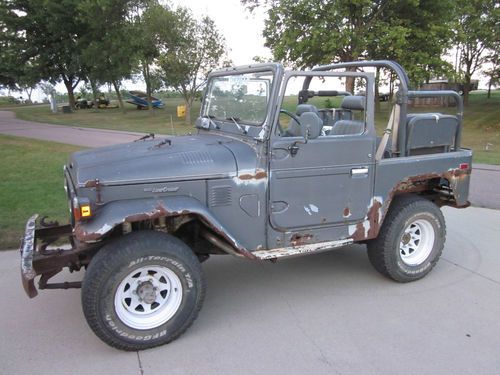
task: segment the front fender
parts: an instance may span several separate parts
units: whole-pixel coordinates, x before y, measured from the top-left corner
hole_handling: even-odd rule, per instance
[[[88,221],[77,222],[73,230],[73,235],[79,241],[87,243],[97,242],[101,240],[116,227],[124,223],[131,223],[148,220],[152,220],[163,217],[173,217],[191,214],[195,215],[206,225],[223,238],[234,248],[236,252],[246,257],[253,258],[254,256],[238,242],[234,236],[214,217],[207,207],[194,198],[185,196],[180,197],[148,198],[129,200],[111,202],[100,208],[95,217]]]

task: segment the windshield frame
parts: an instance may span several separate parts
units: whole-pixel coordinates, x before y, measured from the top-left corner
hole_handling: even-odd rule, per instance
[[[208,93],[213,83],[214,79],[222,77],[226,77],[256,73],[269,73],[272,79],[268,88],[268,92],[266,94],[266,103],[265,114],[262,121],[259,123],[245,121],[245,119],[238,119],[237,123],[244,127],[246,131],[252,133],[250,129],[261,129],[267,126],[270,120],[270,114],[276,95],[276,91],[279,86],[278,82],[281,78],[282,68],[280,64],[271,63],[273,64],[258,64],[241,67],[229,68],[216,71],[211,73],[208,78],[200,112],[201,117],[208,117]],[[212,117],[211,119],[221,124],[229,124],[230,127],[240,134],[243,133],[235,126],[234,119],[228,118],[217,118]],[[229,127],[221,126],[221,131],[229,130]]]

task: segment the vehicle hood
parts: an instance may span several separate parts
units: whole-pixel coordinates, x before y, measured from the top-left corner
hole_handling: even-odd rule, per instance
[[[97,178],[100,184],[107,185],[116,185],[215,178],[235,176],[237,172],[235,157],[228,147],[224,146],[225,138],[203,134],[204,135],[168,137],[172,144],[167,143],[167,138],[158,138],[76,152],[71,156],[68,168],[74,183],[79,187],[90,186]]]

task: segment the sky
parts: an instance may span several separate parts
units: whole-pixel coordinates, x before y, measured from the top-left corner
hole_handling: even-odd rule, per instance
[[[252,14],[241,5],[240,0],[174,0],[170,2],[176,6],[182,6],[190,8],[196,16],[200,18],[205,15],[207,15],[214,20],[217,26],[226,39],[226,43],[229,50],[229,56],[235,65],[241,65],[253,62],[253,56],[271,57],[271,53],[269,49],[264,46],[264,39],[262,36],[262,31],[264,27],[264,15],[261,9],[256,9]]]

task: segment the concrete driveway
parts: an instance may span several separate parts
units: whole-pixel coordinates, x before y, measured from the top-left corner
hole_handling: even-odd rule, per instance
[[[368,262],[364,246],[354,246],[316,255],[281,261],[276,264],[247,261],[224,256],[213,257],[204,264],[208,285],[206,301],[197,321],[181,338],[166,346],[138,353],[126,353],[109,348],[95,337],[87,326],[81,311],[79,290],[41,291],[39,296],[30,301],[24,294],[20,281],[18,252],[0,252],[0,333],[0,374],[7,374],[220,374],[494,374],[498,374],[500,367],[500,251],[499,243],[500,211],[477,208],[461,210],[444,208],[449,234],[443,257],[431,274],[416,283],[399,284],[386,279],[374,271]]]

